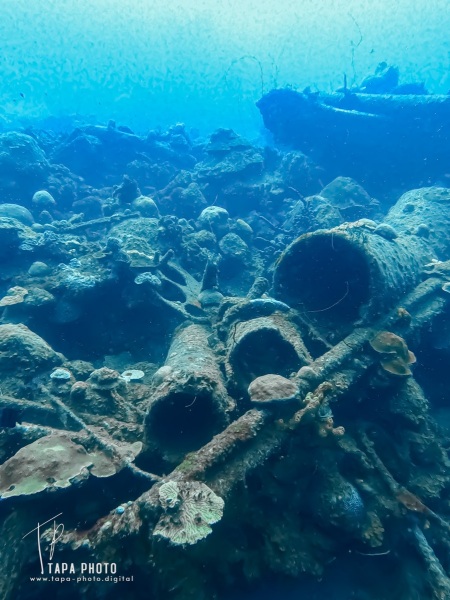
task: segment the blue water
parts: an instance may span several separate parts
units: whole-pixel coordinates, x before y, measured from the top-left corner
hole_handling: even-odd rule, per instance
[[[362,79],[382,61],[398,64],[405,82],[420,79],[432,93],[446,93],[450,88],[448,64],[450,17],[446,0],[399,0],[393,4],[385,0],[325,0],[318,2],[311,0],[227,0],[221,3],[205,0],[61,0],[46,0],[36,3],[25,0],[2,0],[0,28],[1,51],[0,123],[8,124],[37,119],[75,115],[104,123],[113,119],[142,133],[157,127],[165,128],[179,121],[206,134],[218,127],[236,128],[241,134],[256,136],[260,130],[260,118],[254,104],[263,93],[276,86],[311,87],[329,92],[341,85],[345,72],[350,82]]]

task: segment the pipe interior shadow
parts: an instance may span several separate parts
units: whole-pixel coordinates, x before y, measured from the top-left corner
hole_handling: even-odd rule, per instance
[[[200,392],[195,394],[174,392],[169,394],[163,399],[157,402],[152,409],[148,424],[150,437],[169,454],[183,454],[198,449],[209,441],[216,432],[214,428],[218,427],[217,417],[210,394]]]
[[[284,258],[278,270],[275,284],[278,295],[312,320],[329,322],[352,323],[358,319],[361,308],[368,303],[370,294],[370,272],[367,257],[356,243],[337,235],[326,233],[301,239]]]
[[[298,370],[301,366],[301,362],[293,346],[282,337],[277,329],[266,329],[246,334],[236,347],[230,358],[230,363],[238,381],[246,387],[256,378],[265,374],[274,373],[287,377]]]

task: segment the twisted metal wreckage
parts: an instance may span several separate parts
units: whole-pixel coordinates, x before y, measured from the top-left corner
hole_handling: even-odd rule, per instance
[[[123,496],[128,485],[134,498],[105,514],[92,507],[87,527],[79,528],[75,516],[55,546],[54,562],[98,561],[118,564],[125,574],[144,577],[155,598],[214,598],[219,589],[240,580],[259,580],[265,571],[296,576],[304,572],[320,578],[329,564],[349,549],[362,555],[385,557],[397,567],[395,597],[411,598],[413,589],[437,600],[450,597],[450,525],[445,516],[450,488],[449,462],[444,434],[433,420],[427,399],[409,367],[416,360],[408,345],[417,350],[426,331],[449,311],[450,262],[441,262],[449,255],[450,191],[443,188],[424,188],[404,194],[379,226],[367,219],[302,235],[288,246],[275,265],[271,296],[266,293],[268,282],[258,278],[246,298],[228,298],[207,305],[208,318],[190,316],[179,302],[170,304],[184,322],[175,332],[165,365],[154,375],[154,390],[143,411],[124,399],[127,383],[109,369],[99,369],[80,385],[55,376],[48,406],[1,396],[1,407],[22,410],[28,425],[10,430],[27,444],[0,467],[3,506],[12,498],[17,503],[1,525],[3,574],[0,581],[1,597],[12,597],[37,559],[33,548],[15,543],[23,529],[41,519],[41,510],[86,504],[90,481],[116,477]],[[144,427],[144,445],[107,434],[100,422],[86,419],[86,405],[103,401],[105,414],[115,411],[117,425],[131,412]],[[217,292],[214,264],[207,267],[200,296],[211,298]],[[162,261],[175,278],[180,269],[169,255]],[[100,588],[85,583],[84,592],[96,598]],[[45,532],[46,551],[53,540],[51,531]],[[67,487],[63,499],[54,499]],[[66,400],[70,385],[72,401]]]
[[[450,96],[429,94],[422,90],[409,91],[408,86],[397,87],[383,78],[383,72],[372,80],[377,85],[363,85],[358,88],[343,88],[333,93],[313,92],[308,88],[302,92],[287,88],[273,89],[262,97],[257,104],[266,126],[271,132],[278,143],[300,149],[332,173],[339,174],[345,173],[376,188],[383,186],[386,181],[403,182],[408,187],[414,187],[414,182],[440,176],[448,163],[448,142],[450,131]],[[384,72],[389,76],[390,68]]]
[[[40,573],[37,546],[23,535],[59,512],[66,528],[55,544],[52,528],[44,529],[39,547],[56,564],[117,564],[118,574],[135,578],[119,591],[122,598],[218,599],[228,589],[273,575],[325,577],[336,563],[361,571],[367,598],[450,598],[450,476],[446,428],[435,421],[426,381],[414,376],[414,361],[424,362],[436,329],[446,329],[450,308],[450,190],[422,187],[403,194],[380,225],[366,218],[303,234],[286,248],[273,267],[273,283],[258,277],[245,298],[221,296],[214,262],[207,265],[201,285],[178,264],[174,251],[157,251],[160,228],[172,235],[173,217],[159,218],[158,208],[147,200],[146,219],[132,210],[81,222],[60,221],[58,231],[36,235],[12,220],[0,218],[0,258],[17,246],[27,253],[54,244],[65,261],[52,272],[39,273],[42,263],[10,289],[0,305],[8,314],[0,326],[0,361],[5,383],[0,391],[2,430],[0,478],[1,598],[40,598],[44,587],[29,589],[28,576]],[[265,124],[277,141],[302,150],[333,174],[345,173],[373,186],[420,187],[432,177],[439,179],[448,167],[450,96],[433,96],[398,85],[398,71],[382,64],[379,70],[359,87],[328,94],[274,89],[257,102]],[[114,322],[126,321],[129,306],[149,320],[156,312],[168,331],[155,327],[156,335],[173,334],[165,363],[154,375],[151,386],[141,384],[143,371],[88,367],[83,361],[68,361],[25,326],[30,313],[47,324],[71,325],[89,305],[106,303],[120,289]],[[117,588],[86,580],[51,589],[52,597],[116,598]],[[72,263],[72,251],[83,244],[63,235],[109,228],[106,246]],[[143,140],[110,126],[89,128],[88,134],[111,137],[149,151]],[[436,365],[434,374],[445,380],[445,365]],[[336,575],[334,599],[342,596]],[[24,425],[13,427],[20,412]],[[94,309],[85,323],[98,317]],[[102,349],[114,338],[105,336]]]

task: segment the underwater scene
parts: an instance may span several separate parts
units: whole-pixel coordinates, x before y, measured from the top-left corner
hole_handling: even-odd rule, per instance
[[[0,0],[0,600],[450,600],[450,26],[448,0],[71,0]]]

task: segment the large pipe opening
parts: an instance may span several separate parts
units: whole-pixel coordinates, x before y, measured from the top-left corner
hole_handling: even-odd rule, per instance
[[[360,317],[360,309],[370,301],[370,267],[367,257],[357,243],[341,235],[330,232],[324,233],[306,234],[291,246],[281,260],[276,271],[274,281],[275,294],[310,319],[318,322],[333,323],[344,325],[353,323]]]
[[[161,398],[155,403],[147,417],[147,438],[160,449],[166,460],[181,459],[186,453],[195,450],[205,445],[222,426],[216,406],[211,394],[199,391],[195,393],[187,392],[172,392]]]
[[[248,333],[235,347],[230,356],[230,362],[237,380],[246,389],[250,383],[259,376],[274,373],[287,377],[293,372],[297,372],[302,365],[300,358],[291,343],[285,340],[277,329],[266,328]]]

